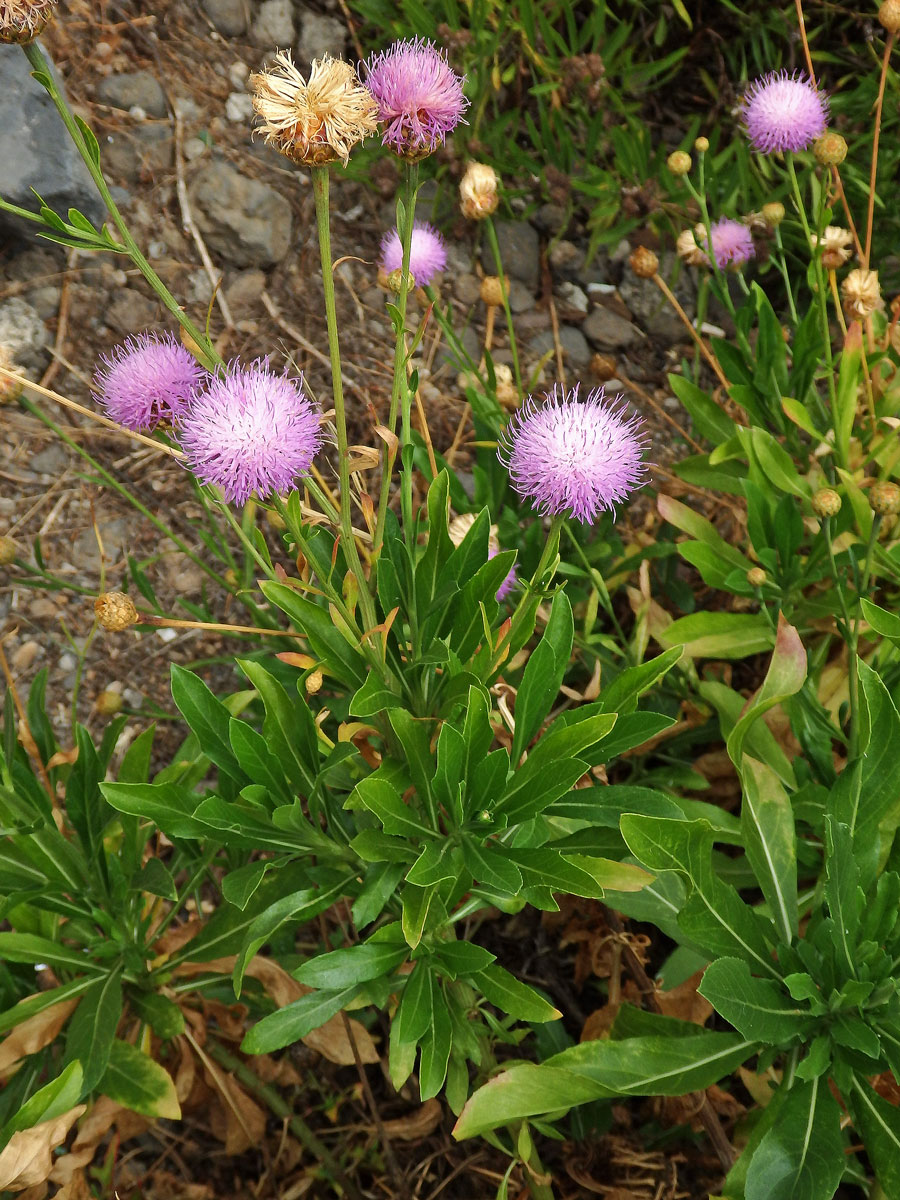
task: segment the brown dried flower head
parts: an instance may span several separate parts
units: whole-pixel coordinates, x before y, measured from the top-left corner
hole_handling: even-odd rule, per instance
[[[841,289],[844,310],[849,319],[862,320],[877,311],[883,311],[884,305],[878,280],[878,272],[857,267],[849,273],[842,282]]]
[[[513,409],[519,407],[520,397],[513,379],[512,370],[508,364],[500,363],[494,363],[495,377],[495,393],[498,401],[504,408]]]
[[[829,270],[835,270],[842,266],[851,258],[852,252],[851,248],[853,241],[852,234],[847,230],[837,226],[826,226],[820,239],[818,235],[811,235],[813,250],[821,244],[823,265]]]
[[[659,272],[659,260],[656,254],[649,247],[639,246],[632,251],[629,260],[630,267],[634,274],[640,278],[651,279]]]
[[[270,67],[250,77],[253,107],[262,122],[258,128],[267,142],[291,160],[301,164],[319,166],[339,160],[346,166],[350,151],[357,143],[377,130],[377,105],[369,90],[362,84],[349,63],[326,54],[312,61],[308,81],[294,65],[289,52],[279,51]]]
[[[828,488],[820,488],[812,498],[811,505],[816,515],[823,519],[837,516],[841,509],[841,498],[835,490]]]
[[[868,494],[870,506],[874,513],[882,516],[895,514],[900,512],[900,486],[890,481],[876,482],[871,488]]]
[[[900,0],[884,0],[879,9],[878,14],[878,19],[887,32],[892,33],[896,33],[900,32]]]
[[[755,588],[763,586],[767,581],[767,572],[759,566],[750,568],[747,572],[747,580],[750,585]]]
[[[778,201],[773,201],[765,204],[761,210],[761,214],[767,225],[773,228],[779,226],[785,217],[785,209],[783,204]]]
[[[493,167],[487,164],[476,162],[470,162],[460,183],[460,196],[462,213],[467,219],[478,220],[484,219],[497,210],[499,202],[498,179]]]
[[[832,131],[827,131],[816,139],[813,145],[813,152],[817,162],[823,165],[840,165],[846,157],[848,150],[847,142],[840,133]]]
[[[39,36],[53,15],[56,5],[56,0],[0,0],[0,42],[12,44],[27,44]]]
[[[22,388],[21,378],[24,373],[20,367],[15,364],[6,346],[0,345],[0,368],[14,374],[20,378],[13,379],[6,375],[0,373],[0,405],[11,402],[17,398],[21,392]]]
[[[449,523],[448,532],[454,546],[459,547],[476,521],[477,514],[471,513],[465,513],[453,518]],[[489,547],[495,554],[499,552],[498,527],[492,524],[489,531]]]
[[[686,151],[678,150],[671,153],[667,159],[667,167],[672,174],[678,176],[685,176],[691,171],[692,161],[690,156]]]
[[[94,602],[94,611],[99,624],[105,629],[112,632],[121,632],[139,621],[139,615],[130,597],[121,592],[107,592],[98,596]]]
[[[504,290],[508,296],[509,286],[508,276],[502,283],[500,277],[491,275],[483,278],[480,285],[480,297],[485,305],[498,307],[503,306]]]

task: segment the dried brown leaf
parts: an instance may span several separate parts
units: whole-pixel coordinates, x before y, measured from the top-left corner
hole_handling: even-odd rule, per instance
[[[85,1110],[86,1105],[78,1105],[57,1117],[39,1124],[29,1129],[15,1132],[0,1154],[0,1190],[20,1191],[46,1181],[50,1176],[53,1166],[52,1151],[63,1142],[72,1126]]]
[[[4,1071],[25,1056],[35,1053],[51,1043],[59,1033],[78,1002],[78,998],[70,1000],[62,1001],[32,1016],[13,1028],[9,1034],[0,1044],[0,1072]]]
[[[431,1135],[442,1121],[442,1107],[437,1099],[431,1098],[416,1110],[404,1117],[383,1122],[384,1131],[390,1139],[411,1142],[423,1139]]]

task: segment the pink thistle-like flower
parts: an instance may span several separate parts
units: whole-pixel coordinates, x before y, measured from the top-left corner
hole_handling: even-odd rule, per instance
[[[185,411],[192,396],[205,377],[205,372],[188,351],[169,333],[146,332],[126,339],[123,345],[116,346],[108,356],[101,356],[102,367],[98,367],[93,382],[100,403],[110,417],[132,431],[153,430],[162,422],[173,422]]]
[[[508,424],[497,453],[508,469],[512,486],[522,496],[531,499],[539,512],[552,515],[569,514],[583,523],[593,523],[603,511],[610,511],[646,481],[646,468],[642,458],[646,445],[640,417],[628,414],[620,394],[612,403],[605,398],[603,387],[591,390],[585,400],[579,399],[579,385],[568,391],[555,385],[541,406],[530,397]]]
[[[710,227],[712,251],[717,266],[722,269],[729,265],[741,266],[755,256],[755,247],[749,228],[741,222],[727,218],[722,218]]]
[[[763,153],[803,151],[826,130],[829,109],[827,99],[811,81],[808,75],[802,73],[790,75],[784,71],[770,73],[754,81],[745,94],[743,103],[744,117],[750,142],[755,150]]]
[[[427,222],[416,222],[413,229],[410,250],[409,270],[416,287],[423,287],[430,283],[434,277],[445,269],[447,260],[446,245],[440,233]],[[398,231],[394,229],[386,233],[381,244],[381,267],[387,275],[402,268],[402,244]]]
[[[228,501],[243,504],[253,493],[263,498],[290,490],[309,468],[323,441],[319,412],[303,391],[302,379],[272,372],[266,359],[259,359],[246,368],[233,361],[223,376],[211,377],[207,387],[194,399],[180,426],[179,439],[186,455],[186,463],[201,482],[220,487]]]
[[[461,120],[469,102],[463,94],[463,79],[452,70],[443,51],[425,39],[415,38],[394,43],[389,49],[373,57],[365,64],[366,84],[376,101],[380,120],[384,123],[383,144],[409,160],[416,161],[434,152]]]

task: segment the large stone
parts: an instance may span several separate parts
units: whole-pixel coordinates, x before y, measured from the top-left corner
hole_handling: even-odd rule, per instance
[[[641,336],[640,330],[629,321],[610,309],[598,305],[588,316],[581,327],[588,340],[598,349],[624,349],[634,344]]]
[[[251,39],[255,45],[267,50],[286,49],[293,45],[296,35],[291,0],[263,0],[251,29]]]
[[[46,362],[45,347],[49,339],[45,325],[33,307],[19,297],[13,297],[0,304],[0,346],[5,348],[13,362],[22,367],[33,371],[42,369]]]
[[[690,336],[681,321],[652,279],[637,277],[626,263],[619,289],[620,297],[646,331],[662,342],[672,344]],[[677,299],[689,317],[693,316],[695,307],[695,292],[689,273],[682,269],[675,278],[676,269],[681,266],[670,251],[660,256],[660,275],[667,280]]]
[[[98,99],[111,106],[126,110],[139,109],[149,116],[159,118],[166,117],[168,110],[165,94],[156,78],[148,70],[109,76],[101,82],[97,88]]]
[[[202,0],[202,7],[207,17],[218,32],[227,37],[239,37],[246,33],[248,23],[246,0]]]
[[[526,221],[498,221],[495,225],[504,273],[520,281],[533,292],[537,291],[540,275],[540,246],[538,233],[533,226]],[[496,266],[490,246],[486,238],[482,255],[482,266],[488,275],[496,275]]]
[[[287,252],[291,240],[292,216],[290,204],[281,194],[268,185],[245,176],[227,162],[215,162],[203,168],[192,181],[189,190],[194,215],[209,247],[228,261],[240,267],[265,267],[279,262]]]
[[[159,304],[135,289],[125,288],[116,294],[105,313],[105,322],[119,333],[126,335],[139,332],[154,325],[159,313]]]
[[[565,360],[570,367],[578,369],[586,367],[591,359],[591,350],[584,336],[576,326],[562,325],[559,329],[559,339]],[[533,354],[540,358],[549,352],[555,353],[555,340],[551,330],[539,333],[529,341],[528,345]]]
[[[319,13],[305,8],[300,15],[300,33],[297,45],[297,56],[301,61],[310,62],[326,53],[338,58],[344,54],[347,38],[347,31],[345,23],[337,17]]]
[[[104,205],[47,92],[30,76],[28,64],[18,46],[0,45],[0,160],[3,164],[0,194],[7,202],[35,211],[37,207],[35,190],[49,206],[64,216],[69,207],[75,207],[98,225],[105,219]],[[19,232],[28,232],[29,239],[34,236],[36,226],[0,213],[0,223]]]

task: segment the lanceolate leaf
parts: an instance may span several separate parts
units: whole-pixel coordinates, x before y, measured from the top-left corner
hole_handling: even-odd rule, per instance
[[[778,1118],[759,1143],[749,1164],[745,1185],[745,1200],[832,1200],[842,1176],[846,1162],[840,1128],[841,1110],[823,1077],[808,1083],[795,1082],[779,1112]]]
[[[734,958],[721,958],[712,963],[706,970],[698,991],[710,1001],[718,1012],[746,1038],[775,1045],[783,1043],[806,1032],[812,1019],[808,1008],[799,1007],[786,991],[770,980],[752,977],[747,962]]]
[[[856,1128],[861,1134],[885,1197],[900,1196],[900,1110],[883,1099],[863,1080],[854,1076],[852,1095],[852,1104]]]
[[[775,772],[765,764],[745,755],[742,774],[744,789],[741,818],[747,856],[770,908],[783,940],[789,944],[798,930],[797,877],[794,821],[789,797]]]
[[[108,1066],[99,1086],[103,1093],[120,1104],[146,1116],[177,1120],[182,1116],[173,1080],[166,1070],[154,1060],[129,1043],[120,1040],[112,1043]]]
[[[66,1058],[69,1062],[80,1061],[83,1068],[83,1086],[85,1094],[94,1090],[106,1070],[123,1006],[121,967],[117,967],[107,975],[97,980],[81,999],[68,1027],[66,1041]]]

